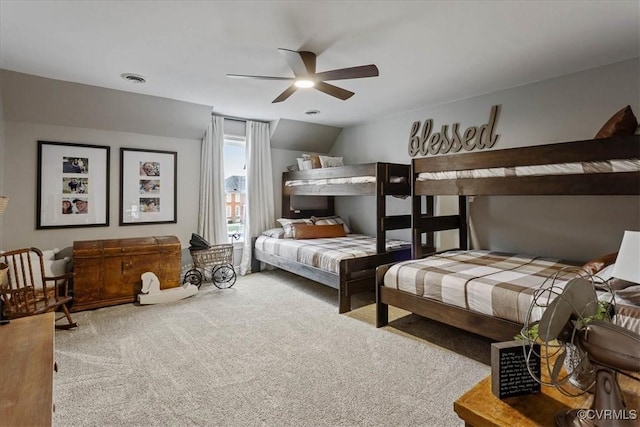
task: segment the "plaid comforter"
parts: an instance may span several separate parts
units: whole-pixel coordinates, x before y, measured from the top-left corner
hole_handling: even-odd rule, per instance
[[[278,239],[260,235],[255,242],[256,249],[334,273],[339,273],[339,264],[342,259],[357,258],[376,254],[376,241],[374,237],[356,234],[350,234],[345,237],[297,240],[293,239]],[[410,246],[409,242],[389,239],[386,242],[387,250]]]
[[[553,259],[478,250],[469,251],[451,251],[421,259],[402,262],[394,265],[389,269],[384,278],[384,285],[390,287],[488,315],[520,323],[524,322],[531,304],[533,293],[548,277],[564,268],[575,266]]]

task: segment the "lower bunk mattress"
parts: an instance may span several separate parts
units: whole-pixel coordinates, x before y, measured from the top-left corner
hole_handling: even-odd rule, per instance
[[[384,277],[384,286],[400,290],[418,296],[435,300],[472,311],[522,324],[527,318],[535,292],[553,275],[567,269],[575,269],[577,266],[569,261],[519,254],[479,250],[448,251],[421,259],[401,262],[390,267]],[[616,298],[616,310],[619,314],[614,317],[614,322],[631,330],[640,331],[640,307]],[[532,314],[532,320],[538,320],[540,312]],[[560,280],[555,286],[562,287],[564,283]]]
[[[255,248],[260,251],[278,256],[336,274],[339,274],[340,261],[344,259],[350,259],[376,255],[376,237],[357,234],[349,234],[345,237],[309,239],[298,240],[289,238],[283,239],[268,237],[263,235],[256,238]],[[386,250],[410,249],[410,243],[402,240],[386,239]]]

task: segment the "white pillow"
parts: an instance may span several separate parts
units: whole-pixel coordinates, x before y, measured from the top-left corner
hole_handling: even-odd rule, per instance
[[[615,263],[611,264],[597,272],[595,275],[596,276],[604,281],[606,281],[613,277],[612,275],[615,267]]]
[[[279,222],[284,230],[284,238],[293,238],[293,224],[300,223],[312,225],[313,221],[310,219],[297,219],[281,218],[276,220]]]
[[[274,228],[263,231],[261,234],[268,237],[279,239],[283,239],[285,235],[285,230],[281,227],[276,227],[278,228]]]
[[[61,251],[57,248],[53,248],[55,249],[47,250],[42,250],[43,256],[43,258],[45,261],[50,260],[55,260],[55,255]]]
[[[344,166],[343,161],[343,157],[335,157],[323,156],[319,156],[320,158],[321,167],[324,168],[335,167]]]
[[[298,166],[299,170],[309,170],[313,169],[313,165],[311,159],[297,158]]]
[[[43,255],[45,275],[47,277],[56,277],[62,275],[66,273],[66,264],[70,261],[70,257],[65,257],[61,259],[55,259],[56,255],[61,251],[57,248],[49,250],[43,250]]]
[[[55,256],[55,253],[60,252],[56,249],[43,251],[43,264],[45,277],[54,277],[62,275],[66,272],[66,265],[70,260],[69,256],[64,258],[65,259],[56,260],[52,258],[47,260],[47,257]],[[31,285],[37,290],[43,290],[43,280],[40,271],[39,261],[38,257],[35,253],[31,253],[30,255],[33,274],[33,283],[27,283],[27,285]],[[13,275],[14,268],[13,263],[10,258],[6,260],[9,267],[7,274]],[[21,271],[22,266],[20,260],[18,260],[17,271]],[[19,276],[20,284],[22,284],[22,277]],[[0,254],[4,252],[0,250]],[[9,279],[5,278],[5,282]]]
[[[608,286],[614,291],[619,291],[634,285],[634,283],[619,278],[613,277],[613,273],[615,269],[615,263],[604,268],[595,274],[596,283],[603,281],[607,282]]]
[[[46,277],[55,277],[60,276],[66,273],[66,264],[70,261],[69,257],[65,257],[64,259],[56,260],[51,261],[47,260],[44,261],[44,269]]]

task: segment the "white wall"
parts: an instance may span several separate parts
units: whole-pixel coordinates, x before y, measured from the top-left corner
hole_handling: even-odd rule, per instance
[[[6,143],[2,174],[5,181],[5,192],[11,199],[9,207],[2,219],[4,224],[3,249],[10,249],[31,246],[47,249],[71,246],[74,240],[86,240],[163,235],[176,235],[184,247],[188,247],[191,233],[197,231],[197,222],[200,163],[200,140],[157,136],[132,133],[22,122],[5,121],[6,131]],[[97,227],[36,230],[36,180],[37,144],[38,140],[111,146],[110,195],[109,227]],[[119,151],[121,147],[174,151],[178,152],[177,224],[119,226],[119,182],[120,178]]]
[[[445,124],[460,123],[461,128],[486,123],[492,105],[502,105],[496,131],[501,137],[492,149],[497,149],[591,139],[610,116],[628,104],[640,118],[640,58],[574,74],[416,111],[344,129],[331,151],[332,155],[343,156],[346,164],[382,161],[410,163],[407,147],[412,122],[433,118],[435,131]],[[473,230],[473,247],[531,253],[581,261],[618,250],[624,229],[640,229],[640,198],[635,196],[579,196],[527,197],[477,197],[470,207]],[[375,212],[373,200],[345,199],[337,199],[337,213],[346,217],[362,231],[370,234],[375,232]],[[450,197],[438,200],[443,212],[456,212],[456,202]],[[441,248],[456,247],[455,234],[450,233],[441,243]]]

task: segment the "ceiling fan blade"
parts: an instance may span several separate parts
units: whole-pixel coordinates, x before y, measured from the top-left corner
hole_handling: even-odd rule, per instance
[[[371,64],[369,65],[359,66],[328,71],[317,73],[316,76],[318,79],[323,81],[332,80],[353,79],[357,78],[374,77],[379,76],[379,70],[375,65]]]
[[[316,56],[314,53],[306,51],[296,51],[280,48],[278,49],[293,72],[296,77],[302,77],[315,74],[316,64]]]
[[[295,92],[296,92],[297,88],[294,83],[292,84],[275,99],[271,102],[273,103],[277,103],[281,102],[285,100],[289,97]]]
[[[247,75],[231,74],[227,74],[227,77],[234,78],[258,79],[265,80],[287,80],[291,81],[295,79],[288,77],[263,76]]]
[[[346,100],[355,94],[350,91],[341,88],[324,82],[317,82],[314,87],[318,90],[327,94],[333,96],[342,100]]]

